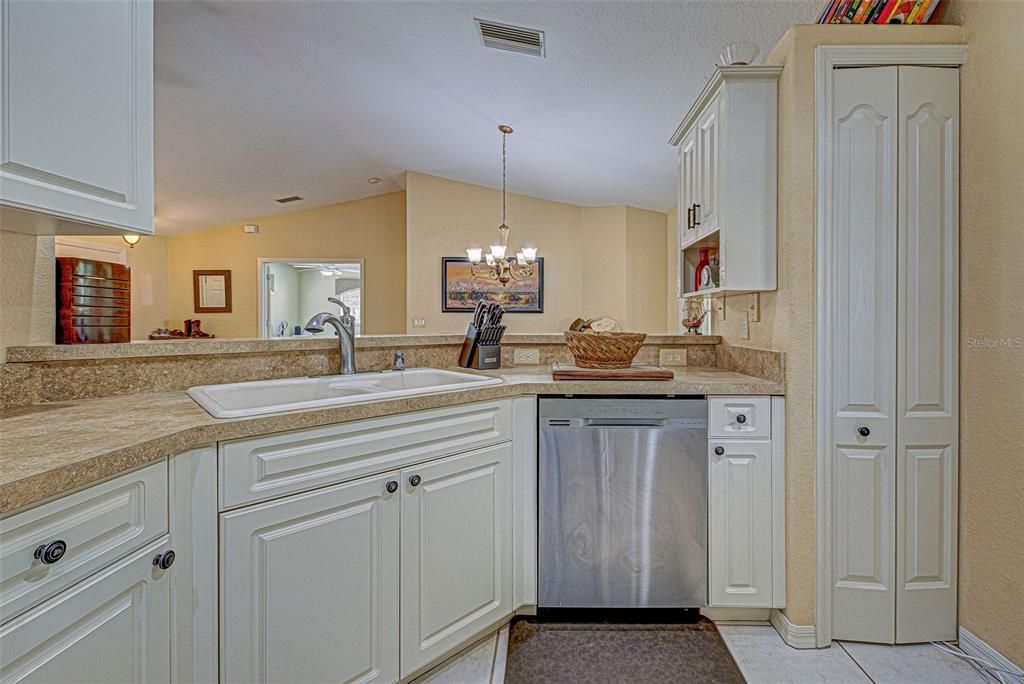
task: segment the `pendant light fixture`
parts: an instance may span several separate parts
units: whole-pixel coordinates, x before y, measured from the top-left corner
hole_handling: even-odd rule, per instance
[[[507,136],[514,131],[510,126],[502,124],[497,127],[502,135],[502,221],[498,228],[499,240],[497,244],[492,244],[486,256],[481,248],[467,248],[466,252],[470,262],[472,275],[479,279],[496,281],[507,286],[510,282],[522,280],[533,276],[537,253],[537,248],[528,245],[516,251],[514,255],[508,254],[508,237],[510,229],[506,222],[507,196]]]

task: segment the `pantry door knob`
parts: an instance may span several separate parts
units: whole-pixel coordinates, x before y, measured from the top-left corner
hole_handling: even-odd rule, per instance
[[[386,489],[388,493],[395,493],[399,488],[399,483],[393,480],[386,483]]]
[[[167,570],[172,566],[177,556],[173,550],[169,550],[161,554],[159,554],[154,557],[152,564],[162,570]]]
[[[745,424],[747,420],[747,417],[743,414],[739,414],[736,418],[736,422],[740,424]]]
[[[414,487],[418,486],[422,480],[419,475],[412,475],[409,479],[410,485]]]
[[[62,559],[67,550],[66,542],[62,540],[56,540],[46,544],[41,545],[34,551],[34,557],[47,565],[53,564]]]
[[[719,456],[724,455],[725,451],[724,447],[720,446],[719,446],[714,449],[714,453]]]
[[[870,429],[865,426],[860,426],[857,431],[861,437],[868,437],[871,433]]]

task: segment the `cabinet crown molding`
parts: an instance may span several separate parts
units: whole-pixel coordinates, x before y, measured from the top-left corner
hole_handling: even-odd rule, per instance
[[[783,66],[769,65],[741,65],[737,66],[718,66],[684,117],[669,141],[670,145],[677,147],[685,134],[693,125],[700,114],[714,97],[725,83],[740,82],[777,81],[783,70]]]

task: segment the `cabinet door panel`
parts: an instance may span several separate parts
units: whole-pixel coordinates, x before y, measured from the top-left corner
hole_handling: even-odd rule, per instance
[[[677,210],[681,247],[697,238],[697,229],[690,212],[699,194],[698,130],[695,126],[682,140],[680,144],[680,205]],[[684,282],[681,292],[686,292],[691,289]]]
[[[897,290],[899,317],[897,364],[897,443],[898,483],[896,573],[896,642],[912,642],[955,639],[957,634],[956,587],[958,412],[957,400],[958,292],[958,75],[955,69],[900,66],[899,119],[900,123],[899,186],[899,280]]]
[[[772,570],[771,441],[717,440],[709,440],[709,606],[772,607]]]
[[[402,471],[406,493],[402,503],[402,676],[407,675],[511,612],[512,570],[511,443],[505,443],[458,456],[454,456]],[[413,475],[422,478],[416,487],[409,483]]]
[[[331,487],[221,515],[221,602],[222,680],[250,684],[273,682],[392,682],[398,680],[398,586],[400,493],[387,493],[386,482],[399,478],[396,472]]]
[[[720,127],[721,96],[709,104],[697,122],[699,159],[699,190],[694,201],[698,204],[697,210],[697,231],[699,235],[705,235],[719,226],[719,193]]]
[[[4,51],[0,63],[3,78],[3,97],[0,101],[0,177],[3,187],[0,198],[7,205],[102,225],[153,232],[153,8],[151,0],[107,0],[99,3],[68,0],[33,2],[2,0]]]
[[[152,559],[170,548],[165,537],[122,561],[102,571],[0,627],[0,680],[6,684],[17,682],[48,684],[121,684],[169,682],[171,669],[170,601],[170,575],[176,568],[161,571],[153,566]]]
[[[833,495],[832,550],[833,561],[832,604],[833,638],[892,641],[894,611],[892,550],[895,544],[895,469],[892,462],[895,443],[896,254],[897,67],[836,70],[834,77],[833,159],[832,264],[834,279],[830,303],[832,344],[828,352],[832,370],[831,398]]]

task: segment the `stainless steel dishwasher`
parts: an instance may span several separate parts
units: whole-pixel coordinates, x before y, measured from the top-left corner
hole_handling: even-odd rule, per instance
[[[707,401],[703,399],[629,399],[541,398],[539,403],[539,608],[665,608],[706,606],[707,596]]]

